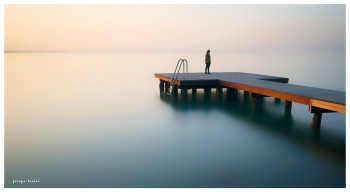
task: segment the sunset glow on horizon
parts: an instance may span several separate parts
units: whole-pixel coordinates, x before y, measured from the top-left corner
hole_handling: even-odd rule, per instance
[[[201,52],[209,48],[217,51],[234,52],[320,52],[345,53],[345,5],[5,5],[5,51],[176,51]]]

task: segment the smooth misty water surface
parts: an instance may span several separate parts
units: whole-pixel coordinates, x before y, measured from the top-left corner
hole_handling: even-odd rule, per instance
[[[5,187],[12,187],[345,187],[345,115],[340,113],[324,113],[320,132],[311,128],[312,115],[308,111],[308,106],[293,103],[291,114],[285,113],[283,100],[279,103],[272,98],[265,98],[263,104],[258,110],[252,111],[250,102],[240,93],[235,97],[227,97],[224,89],[223,98],[217,98],[213,89],[211,97],[205,97],[200,89],[194,98],[190,91],[188,97],[168,97],[161,93],[158,88],[159,80],[154,78],[154,72],[172,72],[179,58],[188,58],[190,72],[199,72],[204,70],[204,54],[177,54],[57,53],[5,53]],[[288,77],[291,83],[322,88],[345,91],[345,55],[322,54],[274,55],[242,54],[217,54],[213,51],[211,71],[236,71]],[[13,179],[18,180],[37,179],[39,183],[13,183]]]

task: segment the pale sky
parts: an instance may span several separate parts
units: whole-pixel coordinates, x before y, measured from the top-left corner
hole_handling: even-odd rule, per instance
[[[5,5],[5,51],[187,51],[202,52],[207,49],[229,52],[326,52],[345,53],[345,5]]]

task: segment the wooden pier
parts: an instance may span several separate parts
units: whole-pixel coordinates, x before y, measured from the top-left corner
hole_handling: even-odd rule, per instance
[[[328,112],[338,112],[345,113],[346,111],[345,92],[323,89],[292,84],[288,84],[289,78],[271,76],[256,74],[236,72],[218,72],[216,73],[207,74],[201,73],[188,73],[187,79],[181,73],[175,82],[174,93],[177,94],[177,89],[181,89],[181,94],[187,94],[187,89],[192,89],[192,93],[196,93],[196,89],[204,89],[206,93],[212,88],[216,88],[218,96],[222,94],[222,88],[227,88],[229,93],[239,90],[243,90],[246,95],[252,98],[252,106],[255,107],[259,102],[261,97],[272,97],[285,100],[285,109],[290,111],[292,102],[295,102],[309,106],[309,112],[314,114],[312,125],[315,128],[319,128],[321,123],[322,114]],[[155,77],[160,79],[160,89],[169,88],[169,84],[172,80],[173,73],[156,73]]]

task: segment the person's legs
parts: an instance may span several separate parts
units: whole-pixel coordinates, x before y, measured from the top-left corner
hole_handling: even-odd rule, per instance
[[[208,64],[208,74],[210,74],[210,64]]]
[[[205,73],[206,75],[209,71],[209,68],[207,63],[205,69]],[[207,73],[207,71],[208,71],[208,72]]]

